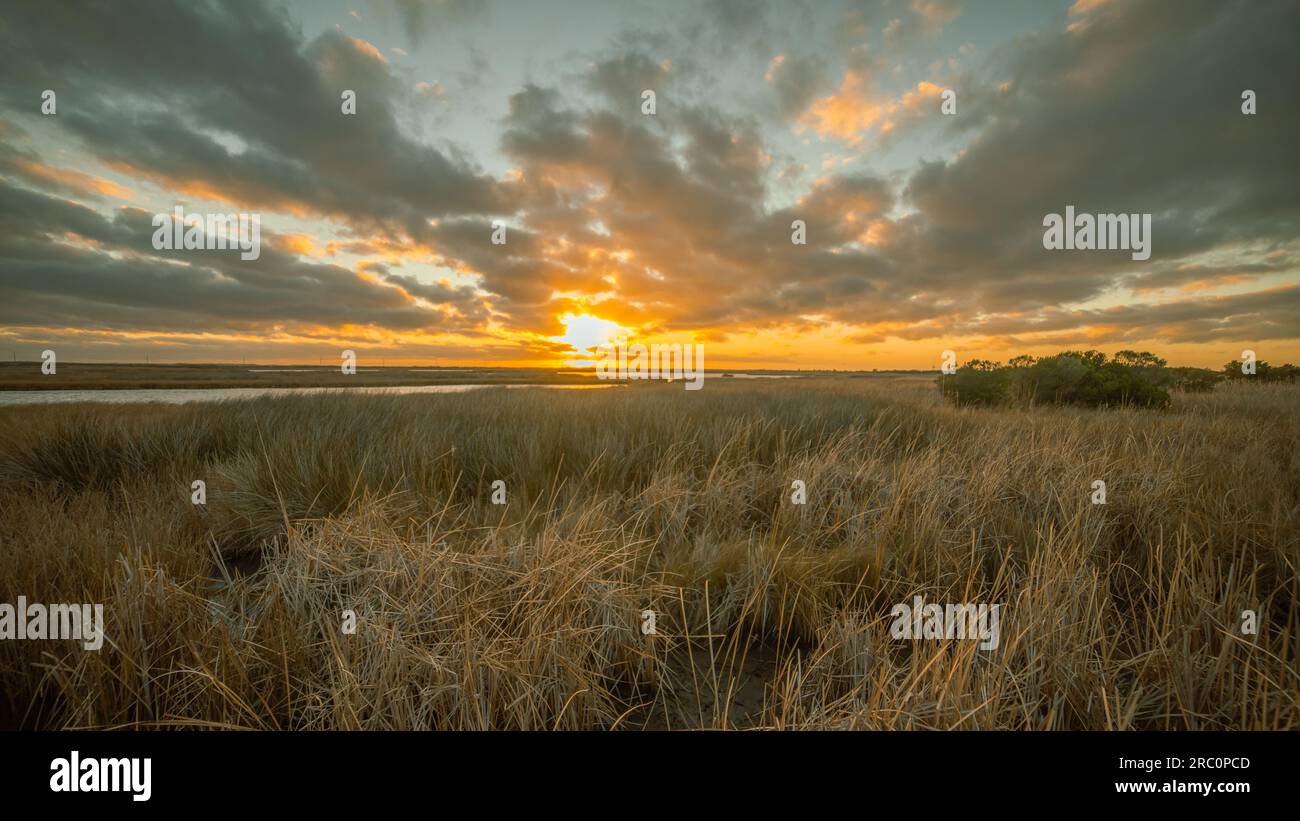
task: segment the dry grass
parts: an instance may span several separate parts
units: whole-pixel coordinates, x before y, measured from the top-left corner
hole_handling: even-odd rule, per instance
[[[317,365],[147,364],[122,364],[58,362],[56,375],[43,375],[40,362],[0,362],[0,390],[65,390],[313,387],[383,387],[462,384],[590,384],[595,376],[576,374],[572,371],[537,368],[452,368],[385,366],[364,354],[356,373],[343,375],[338,359]]]
[[[1300,388],[1228,385],[1207,396],[1177,396],[1171,412],[1052,409],[994,411],[946,408],[927,380],[841,379],[774,383],[711,381],[701,393],[658,384],[582,393],[498,390],[449,396],[290,397],[220,405],[26,408],[0,411],[0,601],[105,602],[108,641],[99,653],[70,642],[0,641],[0,676],[11,724],[46,727],[445,728],[621,728],[662,727],[1116,729],[1296,728],[1299,723]],[[1001,647],[983,652],[972,642],[891,640],[889,608],[917,595],[934,602],[1003,603]],[[208,481],[208,509],[189,504],[189,483]],[[1239,633],[1241,611],[1258,611],[1259,635]],[[508,505],[489,504],[492,480],[507,481]],[[809,504],[789,503],[791,480],[807,482]],[[1089,504],[1092,480],[1106,480],[1108,505]],[[641,635],[640,612],[657,612],[658,636]],[[356,635],[340,632],[342,610],[357,612]]]

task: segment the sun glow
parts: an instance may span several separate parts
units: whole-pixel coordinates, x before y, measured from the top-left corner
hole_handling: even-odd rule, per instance
[[[554,341],[565,343],[574,349],[579,360],[589,359],[595,355],[595,347],[611,342],[619,336],[627,334],[628,330],[615,322],[584,313],[580,315],[568,313],[560,317],[567,331],[561,336],[553,337]],[[579,365],[590,364],[590,361],[575,361],[568,364]]]

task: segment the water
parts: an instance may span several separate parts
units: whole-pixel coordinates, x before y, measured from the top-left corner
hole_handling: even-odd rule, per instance
[[[125,389],[0,391],[0,407],[26,405],[81,402],[125,403],[157,402],[175,404],[190,402],[249,399],[265,396],[279,396],[309,394],[342,394],[351,393],[400,395],[407,394],[459,393],[491,387],[574,390],[607,388],[613,385],[467,385],[450,385],[377,387],[229,388],[155,389]]]
[[[705,375],[705,381],[722,377],[744,379],[777,379],[802,378],[801,374],[760,374],[741,372],[708,371]],[[593,371],[570,371],[557,373],[561,376],[569,375],[578,376],[591,376]]]

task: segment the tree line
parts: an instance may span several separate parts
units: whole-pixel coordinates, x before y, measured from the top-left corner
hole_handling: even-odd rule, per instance
[[[1064,351],[1048,357],[1016,356],[1006,364],[985,360],[972,360],[939,378],[941,393],[956,404],[982,406],[1052,404],[1093,407],[1112,406],[1165,407],[1170,404],[1170,391],[1209,392],[1221,381],[1296,382],[1300,368],[1291,364],[1273,366],[1263,361],[1256,361],[1254,374],[1245,373],[1242,362],[1235,360],[1224,365],[1221,371],[1191,367],[1169,367],[1166,360],[1149,352],[1121,351],[1110,357],[1099,351]]]

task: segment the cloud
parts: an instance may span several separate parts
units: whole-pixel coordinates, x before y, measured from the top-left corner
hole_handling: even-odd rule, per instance
[[[1041,246],[1041,218],[1070,205],[1086,213],[1153,213],[1153,266],[1233,246],[1248,254],[1252,242],[1266,248],[1294,237],[1300,220],[1300,195],[1276,173],[1287,165],[1288,137],[1300,124],[1296,86],[1269,78],[1295,75],[1300,61],[1269,31],[1297,23],[1297,11],[1280,3],[1246,16],[1215,2],[1172,5],[1129,4],[1084,32],[1045,33],[1027,44],[1010,63],[1013,93],[983,100],[995,108],[987,125],[957,159],[924,164],[909,180],[905,195],[919,212],[909,246],[918,283],[930,284],[960,269],[974,284],[973,302],[983,311],[1085,299],[1134,269],[1133,263],[1117,254],[1044,253]],[[1283,106],[1271,121],[1244,120],[1237,107],[1241,87],[1262,86]],[[1179,37],[1168,36],[1169,20],[1179,20]]]
[[[589,87],[603,96],[615,109],[630,107],[639,111],[642,91],[661,89],[667,80],[671,70],[669,64],[662,60],[657,61],[645,54],[637,52],[631,52],[603,60],[588,72],[586,79]]]
[[[412,48],[419,48],[430,33],[440,27],[461,25],[483,19],[488,11],[486,0],[394,0],[407,37]]]
[[[179,331],[197,329],[230,333],[266,328],[269,322],[282,329],[304,331],[323,326],[352,325],[415,331],[435,326],[443,330],[476,327],[486,317],[474,289],[422,285],[405,279],[382,278],[379,285],[342,266],[304,261],[295,254],[295,238],[267,237],[257,262],[241,260],[237,251],[153,252],[151,214],[133,208],[118,209],[110,220],[83,206],[10,186],[0,186],[0,264],[7,271],[0,287],[0,325],[12,328],[67,324],[117,330]],[[435,304],[430,309],[415,305],[415,295]],[[69,235],[92,242],[67,242]]]
[[[776,98],[778,111],[783,120],[791,120],[803,114],[815,97],[825,89],[829,82],[828,69],[823,59],[779,54],[770,63],[764,78],[771,87]]]
[[[961,14],[961,0],[912,0],[912,9],[924,22],[929,27],[938,28],[950,23]],[[1079,0],[1079,2],[1090,3],[1098,2],[1098,0]]]
[[[845,73],[838,90],[833,94],[815,100],[799,119],[801,125],[812,130],[822,138],[834,138],[855,146],[861,143],[873,133],[886,134],[895,129],[901,119],[912,120],[924,116],[937,116],[939,112],[939,99],[944,89],[935,83],[923,80],[893,99],[875,85],[868,76],[857,70],[849,69]]]
[[[7,155],[0,155],[0,173],[11,173],[48,190],[59,191],[86,198],[99,199],[110,197],[126,200],[133,196],[131,190],[108,179],[73,169],[51,166],[29,156],[23,156],[16,151]]]
[[[1299,58],[1287,39],[1300,19],[1294,4],[1153,3],[1082,3],[953,77],[893,75],[891,45],[759,49],[781,38],[781,22],[768,4],[710,3],[679,22],[701,44],[728,26],[745,39],[745,52],[682,55],[666,35],[621,36],[506,83],[471,42],[465,64],[488,108],[475,145],[420,141],[406,129],[407,118],[444,90],[434,81],[397,73],[374,44],[330,30],[308,40],[282,11],[255,4],[87,7],[75,13],[18,6],[0,30],[0,102],[23,114],[0,126],[0,324],[9,328],[71,328],[108,334],[259,333],[314,340],[350,327],[381,336],[453,333],[528,346],[520,355],[551,355],[563,313],[589,313],[645,333],[697,333],[713,341],[769,329],[796,334],[841,331],[850,343],[967,337],[991,340],[1169,341],[1206,344],[1239,338],[1294,339],[1300,195],[1293,184],[1293,135],[1300,132]],[[153,251],[147,204],[178,199],[224,202],[269,217],[262,259]],[[1142,264],[1125,252],[1055,253],[1042,248],[1042,217],[1070,205],[1082,212],[1153,214],[1153,258]],[[928,35],[966,22],[952,2],[850,5],[824,43],[862,26],[873,38]],[[924,153],[887,174],[873,170],[873,151],[926,133],[961,141],[948,153]],[[446,20],[479,20],[477,4],[400,4],[414,43]],[[813,134],[852,148],[800,190],[811,155],[790,143]],[[741,53],[751,95],[730,93],[712,71]],[[60,88],[58,118],[36,118],[32,88]],[[959,115],[939,117],[939,94],[949,81],[960,89]],[[39,129],[69,151],[53,160],[30,134]],[[640,92],[649,87],[660,95],[657,115],[640,114]],[[1260,114],[1240,115],[1241,89],[1259,93]],[[341,90],[357,91],[358,115],[339,112]],[[466,84],[453,67],[450,98],[437,105],[454,107]],[[509,226],[506,245],[490,243],[494,219]],[[807,245],[791,243],[792,221],[807,223]]]
[[[461,162],[460,157],[412,140],[397,126],[396,111],[411,91],[390,74],[385,60],[372,45],[330,30],[307,44],[286,21],[240,5],[226,15],[219,8],[182,3],[166,11],[150,4],[141,14],[118,8],[85,9],[72,21],[20,9],[4,34],[3,70],[16,81],[0,92],[0,100],[18,107],[17,90],[34,84],[97,91],[62,100],[58,122],[83,141],[84,150],[108,166],[130,170],[176,192],[209,196],[235,204],[326,216],[363,225],[405,230],[431,216],[507,210],[495,181]],[[235,155],[209,134],[219,131],[235,135],[248,149]],[[358,116],[348,117],[340,112],[342,90],[356,91]],[[153,22],[165,19],[176,22],[163,29]]]

